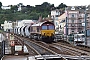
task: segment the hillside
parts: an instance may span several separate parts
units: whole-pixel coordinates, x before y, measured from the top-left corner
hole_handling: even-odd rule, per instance
[[[54,7],[54,4],[51,4],[47,2],[45,2],[40,5],[35,5],[35,7],[33,6],[28,5],[26,6],[22,5],[21,8],[22,6],[22,10],[20,11],[18,11],[18,8],[19,4],[17,5],[12,6],[11,4],[11,9],[6,10],[0,9],[0,24],[4,22],[5,20],[9,21],[7,20],[15,21],[16,20],[29,19],[38,20],[39,16],[43,16],[41,17],[45,18],[49,15],[50,15],[51,10],[58,9],[62,8],[62,9],[66,7],[66,5],[62,3],[57,7]],[[21,4],[21,3],[20,2],[20,4]]]

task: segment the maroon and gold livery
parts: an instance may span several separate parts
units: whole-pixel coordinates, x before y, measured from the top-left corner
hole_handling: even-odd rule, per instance
[[[41,40],[45,42],[52,42],[54,40],[55,28],[54,24],[52,22],[46,21],[44,22],[40,22],[36,24],[33,24],[31,27],[30,34],[32,39],[33,38],[39,40]]]

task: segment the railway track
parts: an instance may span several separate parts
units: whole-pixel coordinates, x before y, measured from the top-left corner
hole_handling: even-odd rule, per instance
[[[67,52],[66,53],[74,56],[78,55],[77,56],[85,55],[90,56],[90,52],[88,52],[78,49],[68,46],[56,43],[53,43],[52,45],[57,48],[60,49],[61,48],[63,52]]]
[[[20,37],[19,38],[20,40],[22,40],[22,41],[25,40],[24,43],[25,45],[27,45],[28,49],[30,50],[31,49],[34,50],[34,52],[38,53],[36,55],[39,55],[42,56],[43,58],[46,59],[45,57],[43,57],[44,56],[46,55],[47,56],[47,55],[50,55],[51,56],[53,55],[53,58],[54,58],[54,56],[60,57],[60,59],[65,60],[66,58],[64,58],[63,56],[57,54],[59,54],[53,51],[54,51],[46,47],[47,46],[48,46],[46,43],[43,42],[36,42],[36,41],[33,41],[29,39],[28,41],[28,38],[20,38]],[[29,56],[33,54],[30,54],[31,53],[31,51],[29,53],[30,54]],[[18,38],[18,37],[17,37]],[[29,47],[30,47],[30,48]],[[60,51],[60,50],[59,51]],[[34,55],[35,56],[35,55]]]
[[[51,53],[56,54],[61,54],[68,55],[68,53],[64,52],[61,50],[57,48],[52,46],[47,43],[41,41],[31,40],[27,38],[25,38],[21,37],[26,40],[24,40],[24,41],[29,44],[30,46],[33,45],[32,43],[31,45],[28,43],[31,42],[35,44],[38,44],[39,45],[44,47],[42,48],[46,48],[51,51]],[[28,42],[26,42],[27,39]],[[39,46],[38,48],[40,49]],[[37,50],[36,48],[35,50]],[[45,50],[46,49],[44,49],[44,50]],[[39,51],[40,51],[40,50],[39,49]],[[44,54],[43,53],[43,55],[44,55]]]
[[[73,59],[75,57],[76,58],[78,59],[79,57],[76,57],[76,54],[77,56],[83,57],[81,56],[81,51],[78,52],[76,48],[74,51],[72,47],[70,47],[69,45],[65,46],[66,44],[64,45],[63,44],[60,45],[60,44],[57,43],[49,44],[40,41],[30,40],[29,38],[24,38],[24,37],[16,36],[17,39],[20,40],[22,43],[24,43],[27,47],[29,52],[29,56],[41,55],[42,56],[42,55],[58,55],[58,54],[61,54],[59,55],[60,57],[67,59],[69,58]],[[41,47],[40,46],[36,47],[37,46],[37,44],[43,46],[44,48]],[[84,57],[87,58],[87,57],[85,57],[87,55],[90,56],[90,55],[85,53],[86,55]],[[74,56],[74,57],[71,57],[71,56]],[[75,50],[77,51],[75,52]],[[46,48],[48,48],[46,49]],[[37,50],[37,49],[39,49]],[[48,51],[48,50],[50,50]],[[79,53],[80,52],[80,54]],[[71,55],[69,56],[69,55]],[[33,45],[33,46],[32,46]],[[44,48],[45,48],[45,49]],[[48,49],[48,50],[47,50]],[[47,50],[47,51],[46,50]],[[77,52],[77,53],[76,53]]]
[[[15,37],[15,39],[20,43],[22,43],[23,47],[25,45],[27,47],[29,55],[33,56],[36,55],[40,55],[33,47],[24,42],[24,41],[20,36],[19,38],[16,34]]]
[[[90,47],[83,45],[79,45],[74,48],[80,49],[84,51],[90,52]]]
[[[25,41],[25,43],[28,43],[30,45],[42,55],[47,55],[58,54],[53,51],[47,48],[46,47],[36,43],[35,42]]]
[[[46,43],[41,41],[34,41],[37,43],[43,46],[44,46],[49,49],[57,53],[58,54],[65,54],[63,52],[56,48],[50,45],[48,44],[50,43]]]
[[[90,47],[88,46],[83,45],[75,46],[74,45],[69,43],[65,43],[64,41],[61,41],[57,43],[60,44],[68,46],[74,48],[81,50],[88,52],[90,52]]]
[[[28,46],[33,47],[31,48],[35,50],[39,53],[38,54],[44,55],[48,55],[57,54],[57,53],[51,50],[44,46],[42,46],[39,42],[39,44],[34,42],[34,41],[29,40],[31,39],[28,40],[24,38],[17,37],[18,39],[24,42],[24,44],[26,44]]]
[[[55,43],[54,44],[46,44],[47,43],[41,42],[40,40],[38,43],[37,41],[33,40],[34,42],[32,42],[32,40],[24,38],[25,39],[24,43],[26,43],[29,44],[30,46],[33,46],[34,49],[40,52],[41,55],[44,55],[47,54],[47,55],[49,54],[49,55],[53,53],[53,54],[66,54],[66,55],[72,55],[74,56],[77,55],[80,56],[80,55],[87,55],[90,56],[90,53],[79,49],[77,49],[73,47],[70,47],[70,46],[65,46],[66,45],[58,44],[58,43],[55,44]],[[45,50],[48,50],[48,51],[50,50],[52,53],[49,54],[49,52],[47,52]],[[40,46],[42,47],[43,46],[44,49],[42,49],[40,48]],[[36,46],[37,46],[37,49]],[[47,49],[44,48],[47,48]],[[31,42],[29,43],[29,42]],[[37,44],[35,45],[35,44]],[[37,45],[39,45],[37,46]],[[48,48],[50,48],[48,49]],[[39,49],[41,49],[39,50]],[[56,51],[54,52],[54,51]],[[45,52],[43,53],[43,52]],[[56,53],[56,52],[58,52]],[[33,44],[34,44],[34,45]],[[38,47],[39,46],[39,47]],[[51,50],[50,50],[51,49]],[[43,51],[43,52],[42,51]],[[46,52],[46,53],[45,53]],[[47,54],[48,53],[48,54]]]
[[[53,56],[54,54],[58,55],[58,51],[61,52],[62,54],[59,55],[59,56],[61,56],[63,59],[73,59],[76,58],[78,60],[78,59],[81,59],[85,57],[85,59],[89,57],[85,57],[85,56],[90,56],[89,53],[86,52],[78,49],[76,49],[69,46],[66,46],[61,44],[58,44],[58,43],[48,44],[40,41],[35,41],[35,40],[33,40],[34,42],[33,44],[30,44],[28,43],[29,45],[38,44],[45,47],[45,48],[49,48],[49,51],[51,48],[52,52],[54,51],[57,52],[57,53],[55,53],[53,54],[53,53],[50,53],[50,52],[48,54],[45,52],[45,49],[44,49],[44,53],[41,52],[39,52],[41,55],[49,55],[52,54]],[[30,38],[29,41],[28,40],[27,38],[25,38],[25,42],[27,40],[27,42],[26,43],[30,41]],[[40,46],[38,47],[37,48],[40,49],[40,51],[43,49],[39,48]],[[85,54],[84,57],[82,56],[82,54]],[[34,49],[38,51],[37,49]],[[78,57],[76,57],[77,55]],[[81,58],[78,58],[81,57]],[[69,55],[71,55],[69,56]],[[74,56],[72,57],[72,56]],[[32,41],[32,40],[31,40]],[[35,46],[35,45],[34,45]],[[36,48],[36,47],[35,47]]]

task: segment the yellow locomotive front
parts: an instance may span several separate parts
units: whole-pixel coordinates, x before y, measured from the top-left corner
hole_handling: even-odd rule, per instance
[[[54,24],[50,22],[45,22],[47,23],[42,24],[41,29],[41,34],[44,42],[52,42],[54,40],[55,28]]]

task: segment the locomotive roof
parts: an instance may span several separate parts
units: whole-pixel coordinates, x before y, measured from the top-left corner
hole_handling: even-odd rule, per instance
[[[38,23],[36,23],[31,26],[40,26],[44,23],[40,22]]]
[[[41,22],[31,25],[34,26],[40,26],[44,23],[48,22],[50,21],[43,21],[45,22]]]

